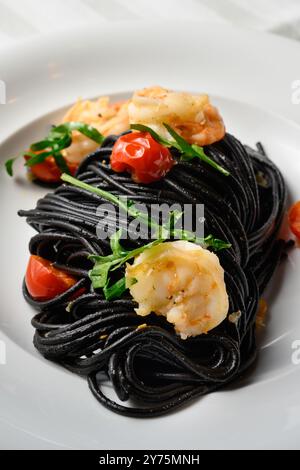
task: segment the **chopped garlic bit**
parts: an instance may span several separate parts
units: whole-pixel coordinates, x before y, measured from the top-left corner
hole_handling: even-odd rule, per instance
[[[183,339],[205,333],[219,325],[227,316],[229,303],[224,280],[224,272],[216,255],[205,249],[188,241],[175,241],[160,244],[146,250],[135,258],[133,265],[126,264],[126,284],[132,296],[139,305],[135,310],[138,315],[145,316],[152,312],[165,316],[168,322],[174,324],[176,331]],[[137,282],[132,283],[133,277]]]
[[[148,325],[145,323],[138,325],[136,329],[138,330],[143,329],[145,329]]]
[[[239,309],[238,311],[231,313],[228,317],[229,322],[234,323],[234,324],[238,323],[239,320],[241,316],[241,312]]]

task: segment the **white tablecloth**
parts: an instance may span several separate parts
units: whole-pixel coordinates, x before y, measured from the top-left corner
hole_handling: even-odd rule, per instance
[[[273,32],[288,37],[300,40],[300,0],[182,0],[0,0],[0,47],[4,47],[28,37],[40,35],[46,32],[55,32],[89,24],[144,19],[194,19],[232,23],[244,27]]]

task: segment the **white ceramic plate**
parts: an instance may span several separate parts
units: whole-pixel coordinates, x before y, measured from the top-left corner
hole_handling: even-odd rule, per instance
[[[16,168],[17,178],[9,179],[1,168],[0,199],[1,252],[0,303],[0,345],[6,345],[6,365],[0,365],[0,444],[2,448],[25,448],[120,449],[292,448],[299,446],[300,424],[300,406],[299,401],[300,367],[292,362],[293,342],[300,339],[299,295],[300,253],[296,248],[274,278],[269,294],[271,304],[267,329],[262,336],[259,362],[254,372],[234,387],[207,396],[168,416],[147,420],[138,420],[115,415],[100,406],[90,393],[85,380],[69,373],[39,356],[32,344],[33,328],[29,325],[33,311],[22,298],[21,283],[28,256],[27,245],[32,232],[16,214],[18,208],[31,208],[45,192],[25,180],[20,163]],[[300,198],[300,126],[277,115],[277,113],[300,123],[300,105],[292,104],[292,82],[300,78],[300,44],[254,32],[248,32],[221,25],[193,23],[164,23],[120,24],[90,31],[84,30],[39,39],[1,53],[0,79],[5,80],[7,87],[7,105],[0,105],[0,148],[1,162],[44,134],[49,122],[53,122],[60,114],[58,110],[74,101],[78,96],[89,97],[105,94],[125,93],[140,87],[157,84],[176,89],[210,93],[222,112],[228,130],[247,143],[252,144],[260,140],[284,174],[293,200]]]

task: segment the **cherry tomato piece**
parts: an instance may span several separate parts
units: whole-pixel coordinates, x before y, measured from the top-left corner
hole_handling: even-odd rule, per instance
[[[41,163],[36,164],[30,167],[29,167],[31,172],[35,178],[41,181],[48,183],[55,183],[60,181],[60,177],[62,173],[60,169],[57,165],[53,156],[49,156]],[[71,174],[74,175],[78,167],[78,165],[67,163],[69,169]],[[25,155],[25,160],[28,160],[32,157]],[[41,152],[36,152],[34,153],[38,154]]]
[[[116,172],[130,172],[133,180],[139,183],[149,183],[157,181],[164,177],[171,169],[175,162],[169,149],[156,142],[148,132],[133,132],[120,137],[114,145],[110,161],[112,169]]]
[[[77,281],[77,279],[63,271],[54,267],[51,262],[39,256],[31,255],[28,264],[25,277],[25,282],[29,293],[35,300],[44,301],[52,299],[61,294],[73,286]]]
[[[288,219],[290,228],[293,233],[296,237],[300,239],[300,201],[299,201],[294,204],[291,207],[288,214]]]

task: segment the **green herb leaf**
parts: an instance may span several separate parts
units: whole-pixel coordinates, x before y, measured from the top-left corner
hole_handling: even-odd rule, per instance
[[[190,147],[192,147],[195,153],[195,157],[197,157],[199,158],[220,172],[225,176],[229,176],[230,174],[231,173],[218,164],[210,158],[205,154],[202,148],[194,144]]]
[[[113,271],[119,268],[128,261],[133,258],[144,252],[146,250],[164,242],[166,240],[162,239],[156,239],[154,241],[142,246],[130,251],[128,251],[126,255],[118,260],[118,262],[114,265],[112,269]]]
[[[54,154],[51,152],[43,152],[39,154],[35,154],[29,151],[24,154],[26,156],[30,156],[31,158],[25,162],[25,166],[31,167],[31,166],[44,162],[46,158]]]
[[[131,124],[130,128],[134,130],[137,130],[141,132],[147,132],[152,136],[155,141],[166,147],[174,147],[175,142],[168,141],[168,140],[162,137],[157,133],[150,127],[140,124]]]
[[[114,204],[130,214],[131,207],[126,203],[125,204],[124,198],[120,197],[120,198],[116,196],[109,192],[102,189],[83,182],[69,175],[63,174],[61,176],[62,180],[82,189],[84,189],[99,196],[108,201]],[[134,206],[133,202],[130,206]]]
[[[108,285],[104,286],[103,291],[106,300],[113,300],[113,299],[121,297],[123,293],[127,290],[125,277],[122,277],[122,278],[112,285],[110,286]]]
[[[100,288],[104,288],[105,285],[107,285],[108,279],[108,274],[112,266],[112,262],[110,262],[102,263],[97,260],[93,269],[89,271],[89,276],[92,282],[92,284],[95,289]]]
[[[211,235],[211,234],[204,238],[204,242],[207,247],[209,247],[213,248],[214,251],[219,251],[225,249],[227,249],[231,247],[231,244],[222,240],[215,238]]]
[[[160,225],[146,214],[137,209],[134,202],[123,197],[122,196],[118,197],[114,195],[109,192],[97,187],[92,186],[77,179],[71,176],[66,174],[62,174],[61,177],[62,180],[82,189],[84,189],[99,196],[108,201],[114,204],[134,218],[138,218],[140,221],[146,225],[155,227],[159,230]]]
[[[87,258],[94,262],[94,267],[89,272],[89,276],[92,282],[94,289],[102,288],[104,290],[109,284],[109,272],[118,269],[128,261],[151,247],[163,241],[164,240],[156,240],[150,243],[132,250],[130,251],[124,250],[120,243],[121,229],[110,237],[110,243],[112,251],[112,254],[105,256],[91,255]]]
[[[169,232],[169,233],[171,237],[174,233],[176,224],[182,217],[184,213],[183,211],[182,211],[175,210],[170,212],[169,218],[166,224],[166,228]]]
[[[12,177],[13,175],[13,167],[15,160],[19,157],[15,157],[10,159],[5,162],[5,167],[8,174],[8,175]]]
[[[227,177],[230,173],[228,171],[218,164],[205,154],[203,148],[195,144],[190,145],[187,141],[180,136],[175,130],[171,128],[168,124],[164,123],[164,126],[175,140],[178,145],[179,150],[183,153],[182,160],[188,160],[192,159],[196,157],[200,159],[220,172]]]
[[[126,290],[125,281],[125,277],[111,286],[109,286],[110,279],[109,276],[109,272],[117,270],[129,260],[134,258],[148,249],[164,242],[164,239],[158,239],[145,245],[129,251],[124,250],[120,243],[121,229],[110,238],[113,253],[106,256],[90,255],[89,259],[95,263],[93,268],[89,272],[89,276],[92,282],[94,289],[102,288],[105,296],[108,300],[120,296]],[[183,232],[183,239],[195,242],[199,241],[207,247],[211,247],[216,251],[226,248],[229,248],[231,245],[210,235],[204,239],[198,239],[187,232]]]
[[[54,154],[53,155],[53,156],[57,165],[60,169],[62,173],[70,174],[70,172],[67,164],[65,159],[61,153],[59,152]]]
[[[150,127],[140,124],[131,124],[131,129],[149,133],[157,142],[166,147],[173,147],[177,149],[181,154],[181,161],[188,161],[192,159],[197,158],[201,159],[221,173],[226,176],[230,174],[228,171],[218,164],[205,154],[203,148],[195,144],[190,144],[181,136],[169,125],[166,123],[162,123],[170,135],[175,140],[169,140],[161,136]]]
[[[173,216],[171,213],[168,223],[164,225],[160,225],[146,214],[142,213],[135,207],[134,202],[127,199],[125,200],[121,196],[120,198],[102,189],[83,182],[69,175],[63,174],[61,177],[62,180],[92,193],[96,194],[120,207],[123,210],[134,218],[138,218],[143,223],[149,227],[152,227],[156,229],[156,237],[160,240],[165,240],[170,238],[170,224],[172,224],[172,217],[174,225],[175,225],[181,215],[179,211],[174,211]],[[193,242],[205,247],[209,246],[213,248],[216,247],[216,251],[225,248],[230,248],[230,244],[221,240],[216,239],[211,235],[205,238],[199,238],[192,232],[174,228],[173,232],[173,236],[177,238]],[[93,258],[101,259],[108,258],[104,257],[91,255],[90,259],[96,260]]]
[[[68,122],[58,126],[54,128],[50,131],[50,135],[54,135],[57,133],[59,134],[70,133],[73,131],[78,131],[87,137],[99,144],[103,144],[102,143],[105,137],[95,128],[89,125],[82,122],[78,122],[72,121],[74,122]]]
[[[197,157],[197,156],[204,160],[207,159],[212,160],[207,157],[203,149],[203,147],[201,147],[195,144],[192,144],[191,147],[193,151],[193,157]],[[196,152],[196,156],[195,154]],[[215,163],[214,161],[213,163]],[[223,168],[222,169],[223,171]]]
[[[43,163],[48,156],[53,156],[57,165],[61,170],[63,172],[69,174],[69,168],[61,152],[63,150],[72,144],[72,131],[78,131],[99,144],[102,144],[104,137],[98,130],[87,124],[81,122],[77,122],[68,122],[52,128],[45,139],[32,144],[29,151],[22,153],[23,156],[28,156],[32,157],[25,163],[26,166],[31,167],[39,163]],[[13,176],[13,163],[15,159],[9,159],[6,164],[6,169],[9,175]],[[42,152],[39,154],[33,153],[35,152]]]
[[[126,286],[129,287],[130,287],[138,283],[138,280],[135,278],[129,278],[131,279],[127,279],[126,282]]]
[[[41,140],[43,141],[36,142],[31,145],[30,148],[33,152],[38,151],[45,150],[47,148],[51,147],[52,143],[51,141],[47,140]]]
[[[186,153],[187,155],[191,153],[191,145],[183,138],[171,127],[168,124],[164,123],[163,124],[164,126],[172,137],[173,137],[177,145],[176,148],[182,152],[182,153]]]
[[[123,249],[120,243],[120,241],[122,234],[122,229],[121,229],[116,232],[110,237],[110,245],[112,252],[115,257],[121,257],[127,254],[128,252]]]

